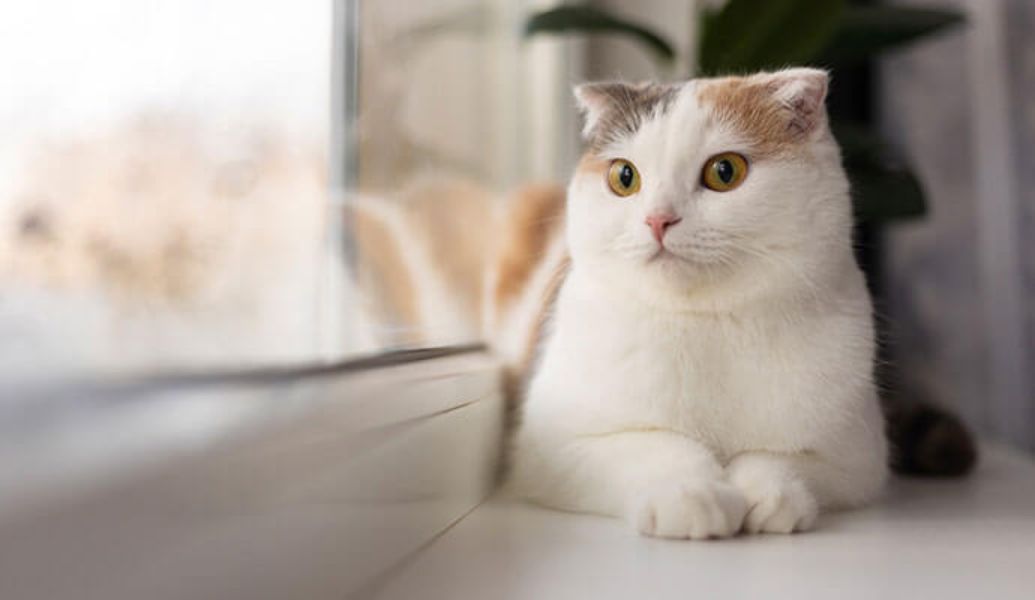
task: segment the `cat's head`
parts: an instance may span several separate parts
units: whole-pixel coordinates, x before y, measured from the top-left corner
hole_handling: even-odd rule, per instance
[[[577,167],[569,188],[568,237],[573,263],[594,276],[657,298],[685,298],[704,290],[728,287],[744,290],[758,288],[774,277],[810,281],[809,272],[835,256],[840,259],[850,247],[851,208],[838,148],[829,131],[824,103],[828,81],[826,71],[799,68],[748,76],[693,80],[675,84],[590,83],[577,87],[575,93],[585,116],[584,134],[589,148]]]

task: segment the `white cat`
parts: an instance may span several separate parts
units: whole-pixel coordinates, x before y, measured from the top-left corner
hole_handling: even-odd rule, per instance
[[[569,182],[565,231],[570,263],[559,288],[529,381],[511,457],[510,488],[527,498],[552,507],[624,517],[642,534],[678,538],[725,537],[741,532],[792,532],[812,527],[820,510],[864,504],[879,493],[886,476],[886,441],[873,378],[874,344],[870,298],[852,253],[850,189],[824,112],[827,73],[812,69],[792,69],[743,77],[692,80],[681,84],[586,84],[575,91],[585,115],[588,150]]]

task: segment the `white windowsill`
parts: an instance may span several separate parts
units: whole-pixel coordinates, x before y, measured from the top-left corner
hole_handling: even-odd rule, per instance
[[[1029,598],[1035,585],[1035,461],[1000,447],[986,446],[978,472],[964,480],[895,480],[884,502],[868,509],[823,517],[817,530],[803,535],[746,537],[713,543],[642,539],[617,520],[549,511],[498,498],[478,506],[490,489],[502,415],[498,365],[484,354],[469,353],[400,365],[290,380],[242,382],[131,396],[89,412],[68,437],[64,418],[32,430],[27,438],[0,441],[0,598],[224,598],[577,598],[839,598]],[[24,478],[29,458],[37,477]]]
[[[235,599],[338,599],[363,592],[481,502],[492,489],[503,415],[499,366],[486,354],[470,351],[449,356],[370,367],[333,369],[316,375],[208,378],[91,397],[75,392],[59,398],[40,396],[41,410],[0,422],[0,492],[0,598],[7,600],[66,598],[115,600],[204,598]]]
[[[734,598],[851,599],[918,598],[959,599],[1035,598],[1035,461],[999,447],[985,447],[982,462],[974,476],[961,480],[894,480],[884,501],[873,508],[823,517],[816,531],[801,535],[744,537],[718,542],[688,542],[645,539],[635,535],[622,523],[610,519],[554,512],[497,498],[481,506],[434,543],[380,589],[377,598],[491,598],[495,599],[614,598],[644,599],[675,598],[722,599]]]

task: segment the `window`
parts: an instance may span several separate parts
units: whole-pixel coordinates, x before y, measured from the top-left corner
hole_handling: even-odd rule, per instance
[[[566,52],[571,43],[553,39],[528,43],[521,39],[521,20],[528,9],[523,3],[504,0],[455,0],[415,3],[404,0],[359,2],[358,95],[354,126],[355,159],[346,166],[354,173],[347,220],[352,251],[351,279],[357,283],[355,313],[360,322],[350,339],[368,349],[466,343],[481,338],[484,276],[492,256],[492,231],[504,196],[521,182],[564,179],[575,143],[573,102],[566,84],[573,54]]]
[[[319,302],[327,269],[329,106],[332,26],[330,3],[277,0],[92,1],[44,0],[28,3],[5,3],[0,10],[0,69],[6,77],[0,101],[0,295],[0,378],[10,379],[116,375],[305,362],[321,357]]]
[[[170,593],[218,596],[249,570],[248,584],[264,593],[356,590],[440,532],[479,502],[492,486],[503,408],[498,363],[471,343],[480,340],[478,298],[486,257],[484,225],[516,182],[564,177],[576,137],[566,73],[572,66],[567,42],[520,40],[524,5],[506,0],[403,1],[160,0],[42,0],[0,7],[0,63],[7,89],[0,104],[0,361],[0,556],[0,596],[55,597],[75,593],[113,598]],[[394,522],[384,547],[365,547],[342,571],[338,540],[369,539]],[[122,564],[132,576],[110,577],[109,564]],[[246,545],[260,553],[226,551]]]
[[[506,192],[520,181],[563,179],[576,140],[567,81],[574,64],[568,41],[522,41],[519,26],[526,7],[503,0],[289,2],[285,0],[160,2],[43,0],[0,8],[0,63],[9,89],[0,102],[0,337],[0,379],[88,378],[312,363],[393,349],[469,343],[480,339],[480,298],[489,220]]]

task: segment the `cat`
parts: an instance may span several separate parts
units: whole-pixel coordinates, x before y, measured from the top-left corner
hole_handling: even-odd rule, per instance
[[[500,219],[492,193],[472,181],[422,174],[393,192],[367,192],[356,196],[349,202],[345,220],[356,250],[352,276],[362,300],[357,309],[375,349],[468,343],[480,340],[483,334],[483,292],[490,267],[492,239]]]
[[[286,144],[282,133],[257,129],[237,146],[211,143],[224,135],[192,114],[142,114],[107,134],[48,145],[36,152],[20,186],[0,190],[6,201],[0,215],[0,285],[3,289],[3,326],[21,341],[5,345],[6,376],[45,375],[67,369],[139,371],[175,365],[206,365],[231,359],[263,363],[296,357],[308,350],[314,275],[325,216],[324,159],[317,144]],[[362,302],[347,307],[357,317],[345,343],[349,353],[370,353],[393,347],[487,342],[503,363],[511,429],[546,340],[556,297],[569,271],[565,188],[552,183],[520,185],[506,198],[437,164],[429,174],[409,178],[392,170],[395,193],[366,185],[344,214],[352,251],[346,269]],[[894,470],[910,474],[958,475],[970,470],[976,458],[972,438],[957,418],[925,400],[924,390],[893,370],[894,360],[878,361]],[[185,325],[206,335],[184,335]]]
[[[691,539],[726,537],[742,532],[787,533],[812,529],[821,510],[865,505],[879,495],[887,475],[888,449],[874,375],[875,344],[871,300],[852,251],[852,218],[849,186],[824,108],[829,76],[823,70],[798,68],[769,73],[666,84],[593,83],[575,90],[585,118],[586,151],[567,190],[566,258],[554,260],[562,282],[555,287],[553,306],[523,403],[513,444],[508,488],[520,496],[558,509],[622,517],[643,535]]]
[[[504,365],[504,384],[508,400],[507,431],[514,431],[530,385],[556,360],[556,369],[565,370],[566,357],[547,356],[561,317],[556,317],[558,294],[572,274],[565,231],[574,227],[590,227],[594,220],[567,219],[568,192],[559,184],[539,183],[520,185],[504,199],[469,181],[441,178],[413,182],[400,193],[369,193],[353,199],[347,219],[355,242],[355,275],[371,331],[377,332],[374,348],[400,343],[421,346],[484,339]],[[879,361],[893,471],[901,474],[955,476],[966,474],[973,466],[976,456],[972,435],[957,418],[928,401],[915,401],[925,395],[893,370],[893,362]],[[677,94],[689,88],[732,102],[762,98],[754,93],[767,88],[744,80],[727,80],[724,85],[714,82],[640,88],[618,85],[582,88],[583,104],[589,115],[590,150],[574,180],[587,176],[601,186],[593,148],[610,133],[594,127],[612,122],[615,134],[623,124],[607,112],[609,98],[640,100],[660,91],[658,105],[671,120]],[[848,280],[854,284],[859,305],[855,318],[864,348],[855,348],[855,366],[868,389],[865,404],[867,426],[873,428],[875,449],[868,462],[874,494],[883,476],[881,422],[875,414],[868,365],[871,340],[868,301],[858,287],[858,272],[847,256],[850,240],[848,216],[840,212],[830,242],[838,252]],[[821,110],[824,75],[812,72],[819,82],[808,108],[821,113],[808,115],[816,121],[794,121],[794,127],[811,123],[810,135],[823,137],[828,169],[840,190],[833,200],[836,210],[847,210],[846,186]],[[553,504],[550,474],[522,468],[520,443],[511,483],[528,475],[524,492],[543,503]],[[768,528],[803,529],[813,522],[815,494],[795,485],[798,500],[806,509],[796,523],[769,521]],[[793,270],[804,266],[773,258],[774,266],[789,274],[786,282],[802,282],[799,293],[817,291]],[[558,376],[576,386],[586,382],[585,374],[575,371]],[[693,135],[689,129],[681,146],[669,141],[670,146],[690,152]],[[700,167],[688,169],[683,182],[696,183]],[[764,425],[772,437],[781,432],[778,419]],[[600,202],[633,204],[636,198],[603,198]],[[798,314],[803,322],[822,321],[822,310],[814,315]],[[843,350],[835,343],[829,355],[818,358],[818,366]],[[572,203],[583,201],[579,187],[571,186]],[[759,512],[748,524],[750,530],[762,528]],[[567,508],[592,510],[600,507],[561,504]],[[757,112],[756,117],[779,117],[780,113]],[[797,416],[801,424],[811,425],[804,412]],[[563,425],[579,426],[578,414]],[[505,456],[503,473],[515,456]],[[632,112],[626,117],[639,120],[644,116]],[[594,90],[612,95],[588,96]],[[593,324],[586,327],[591,333],[600,328]],[[792,510],[780,517],[789,522]],[[767,105],[749,107],[761,112]],[[845,381],[829,384],[835,390]],[[860,492],[857,503],[869,494]],[[712,108],[709,117],[721,115]],[[633,225],[649,231],[641,222]]]

